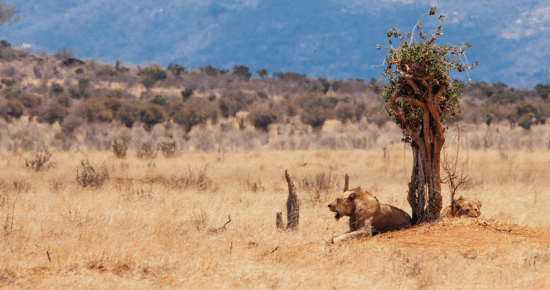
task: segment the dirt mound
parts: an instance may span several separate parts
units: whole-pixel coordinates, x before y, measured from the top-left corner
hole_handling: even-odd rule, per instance
[[[461,219],[457,218],[446,218],[436,222],[425,224],[401,230],[377,235],[368,241],[371,243],[394,245],[404,248],[416,248],[421,249],[425,248],[446,249],[451,251],[476,250],[495,244],[518,245],[531,245],[550,246],[550,230],[502,223],[493,220],[475,219],[465,218]]]

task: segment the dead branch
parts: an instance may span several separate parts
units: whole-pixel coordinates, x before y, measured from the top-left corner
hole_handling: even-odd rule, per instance
[[[485,221],[480,222],[478,223],[483,226],[487,226],[496,230],[500,231],[509,232],[516,231],[520,231],[526,228],[528,226],[526,225],[519,229],[501,229],[493,226],[489,224]]]
[[[223,233],[226,229],[226,225],[230,223],[231,222],[231,218],[229,213],[228,216],[228,221],[222,226],[218,228],[209,228],[208,231],[209,234],[219,234]]]
[[[346,192],[349,188],[349,177],[347,173],[345,176],[345,183],[343,192]]]

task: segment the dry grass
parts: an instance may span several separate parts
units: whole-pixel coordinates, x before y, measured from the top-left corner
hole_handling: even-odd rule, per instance
[[[367,240],[328,246],[326,242],[333,235],[347,231],[346,221],[336,222],[324,202],[304,202],[301,207],[300,229],[297,233],[278,232],[275,227],[275,212],[284,211],[287,192],[284,170],[288,171],[297,184],[307,176],[308,182],[315,180],[308,193],[297,188],[302,199],[311,194],[311,199],[329,200],[341,192],[345,173],[350,174],[350,187],[361,186],[376,195],[379,200],[410,211],[406,198],[407,183],[410,173],[411,155],[402,145],[395,145],[384,152],[380,149],[361,151],[284,151],[226,152],[221,160],[215,153],[183,152],[174,158],[139,159],[133,151],[125,160],[114,159],[110,151],[56,152],[57,167],[41,172],[27,170],[23,162],[14,162],[15,153],[0,152],[0,288],[118,288],[144,289],[159,288],[204,289],[413,289],[424,288],[475,289],[545,288],[549,285],[550,249],[546,246],[508,242],[496,243],[480,248],[455,248],[439,249],[371,242]],[[476,200],[482,200],[485,217],[516,224],[550,228],[550,197],[547,193],[550,155],[548,151],[487,151],[470,151],[469,174],[473,180],[457,194]],[[109,171],[109,179],[99,188],[81,187],[74,178],[81,159],[104,165]],[[416,235],[425,235],[429,246],[429,228],[422,230],[413,229]],[[232,220],[222,232],[215,231],[227,222],[229,213]],[[444,192],[444,205],[449,203],[449,192]],[[252,183],[264,190],[254,190]]]

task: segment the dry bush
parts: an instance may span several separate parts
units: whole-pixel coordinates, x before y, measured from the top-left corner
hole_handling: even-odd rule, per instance
[[[196,174],[195,174],[188,165],[188,170],[187,174],[179,175],[172,175],[170,178],[162,180],[165,186],[171,189],[184,190],[182,189],[193,188],[203,191],[208,190],[216,191],[218,189],[218,185],[208,176],[206,172],[209,164],[206,164],[205,167]]]
[[[165,158],[167,158],[176,157],[179,153],[178,149],[177,151],[176,142],[174,141],[172,142],[161,142],[159,146]]]
[[[50,161],[51,158],[54,152],[53,151],[51,152],[47,149],[43,150],[37,151],[31,153],[33,157],[30,157],[30,159],[23,157],[24,158],[26,167],[33,170],[37,171],[46,170],[51,168],[55,168],[56,162],[54,161]]]
[[[155,158],[157,155],[159,150],[158,149],[155,151],[151,142],[143,142],[140,146],[139,142],[136,142],[136,153],[138,158]]]
[[[115,139],[114,141],[112,147],[113,152],[117,158],[125,158],[126,156],[127,151],[128,147],[127,142],[128,144],[128,139],[126,138],[122,138],[122,140],[119,144],[118,139]]]
[[[331,172],[326,173],[324,172],[320,172],[310,177],[307,175],[299,181],[300,190],[305,191],[309,194],[309,200],[312,202],[321,202],[325,201],[330,197],[330,193],[336,185],[336,174],[332,174]]]
[[[94,167],[86,160],[81,160],[82,169],[82,173],[80,175],[77,167],[77,175],[76,180],[81,186],[85,188],[89,186],[97,188],[101,187],[104,183],[109,177],[109,172],[107,167],[104,162],[101,166]]]

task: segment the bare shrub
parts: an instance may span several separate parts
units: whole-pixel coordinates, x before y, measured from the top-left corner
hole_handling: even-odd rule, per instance
[[[179,152],[177,149],[175,140],[172,142],[161,142],[159,146],[164,156],[164,157],[169,158],[177,156]]]
[[[157,155],[159,150],[154,150],[153,146],[151,142],[143,142],[140,146],[139,142],[136,142],[136,153],[138,158],[155,158]]]
[[[128,144],[128,139],[126,138],[122,138],[121,142],[119,144],[118,139],[115,139],[112,146],[112,148],[113,152],[117,158],[125,158],[126,156],[127,151],[128,147],[127,142]]]
[[[208,190],[216,191],[218,187],[216,183],[208,176],[206,172],[208,167],[207,163],[204,168],[200,170],[195,174],[189,166],[187,174],[179,175],[174,175],[169,178],[164,180],[164,185],[169,188],[174,189],[180,190],[190,188],[194,188],[201,191]]]
[[[80,175],[77,167],[77,175],[76,180],[81,186],[85,188],[89,186],[97,188],[101,187],[104,183],[109,177],[108,169],[105,163],[100,166],[95,167],[88,162],[88,160],[81,160],[82,169],[82,173]]]
[[[315,202],[322,202],[326,200],[330,195],[330,191],[335,187],[336,183],[336,175],[331,173],[320,172],[310,177],[307,174],[299,183],[299,187],[304,191],[308,192],[310,201]]]
[[[32,153],[30,159],[23,157],[24,158],[26,167],[33,170],[37,171],[46,170],[50,168],[54,168],[56,164],[56,162],[54,161],[50,161],[51,158],[54,152],[53,151],[51,152],[47,149],[44,150],[36,151]]]

